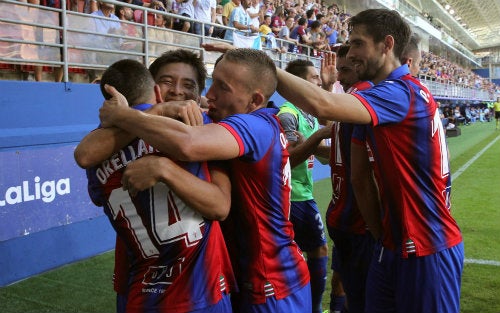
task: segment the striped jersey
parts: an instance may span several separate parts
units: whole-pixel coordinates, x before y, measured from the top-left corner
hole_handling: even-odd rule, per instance
[[[383,240],[384,247],[401,252],[404,258],[413,253],[417,256],[425,256],[454,246],[462,242],[461,232],[450,211],[451,180],[448,151],[443,128],[436,103],[427,88],[409,74],[407,65],[403,65],[395,70],[382,82],[367,90],[354,94],[363,104],[371,115],[373,128],[369,126],[366,139],[372,151],[375,162],[374,170],[382,202]]]
[[[366,231],[366,224],[358,208],[350,181],[351,171],[351,138],[354,125],[349,123],[334,122],[332,126],[332,140],[329,164],[331,170],[332,198],[329,204],[326,214],[326,222],[328,227],[356,234],[364,234]],[[366,81],[358,81],[346,93],[353,93],[370,88],[374,85],[370,82]]]
[[[188,312],[205,308],[218,302],[224,293],[229,293],[235,285],[231,264],[219,223],[205,219],[197,212],[189,207],[163,183],[158,183],[153,187],[134,196],[122,189],[121,178],[127,164],[138,158],[159,152],[141,139],[136,138],[101,164],[87,171],[89,193],[92,200],[97,206],[102,206],[117,234],[126,246],[129,257],[129,269],[127,303],[127,312]],[[182,162],[180,166],[201,179],[210,180],[207,162],[186,163]]]
[[[263,108],[249,114],[236,114],[221,120],[219,124],[226,128],[232,134],[239,144],[239,157],[229,161],[230,173],[233,192],[231,212],[223,227],[227,227],[226,239],[231,253],[231,257],[235,257],[233,265],[241,293],[246,293],[253,304],[265,303],[267,296],[274,296],[278,299],[285,298],[306,285],[309,281],[308,269],[302,253],[293,239],[294,233],[292,224],[289,220],[290,210],[290,183],[291,175],[287,145],[287,141],[276,116],[277,109]]]

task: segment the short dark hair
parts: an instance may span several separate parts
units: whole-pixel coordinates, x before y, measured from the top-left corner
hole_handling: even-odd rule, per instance
[[[113,86],[126,98],[130,106],[149,102],[152,94],[155,83],[151,74],[143,64],[135,60],[129,59],[124,59],[114,63],[103,73],[100,84],[101,91],[105,99],[110,99],[111,95],[106,92],[103,85],[107,84]]]
[[[419,47],[420,39],[421,41],[420,36],[416,33],[412,33],[412,34],[409,41],[407,45],[403,51],[400,57],[400,61],[402,65],[407,63],[409,58],[415,58],[415,55],[420,53]]]
[[[380,9],[368,9],[357,14],[349,19],[349,29],[351,32],[353,28],[359,25],[365,25],[368,31],[367,34],[373,38],[375,43],[382,42],[386,36],[391,35],[394,39],[394,56],[399,59],[410,39],[411,33],[411,29],[398,12],[394,10]]]
[[[338,47],[336,54],[337,58],[345,58],[349,52],[350,46],[349,44],[342,44],[342,45]]]
[[[320,22],[317,20],[316,20],[312,22],[310,27],[312,28],[310,29],[316,28],[321,26],[321,22]]]
[[[307,72],[307,68],[310,67],[314,67],[314,65],[311,61],[302,59],[297,59],[288,63],[288,64],[285,69],[285,71],[295,76],[302,77],[300,78],[306,79]]]
[[[278,81],[277,74],[277,70],[273,60],[263,51],[254,49],[244,48],[239,48],[237,49],[229,50],[218,59],[215,64],[215,69],[220,61],[223,60],[241,65],[243,65],[248,68],[251,76],[249,79],[248,88],[253,89],[261,89],[266,101],[273,95],[276,90]]]
[[[205,83],[207,76],[207,71],[205,65],[201,56],[194,52],[189,50],[183,49],[177,49],[165,52],[159,57],[150,65],[149,70],[155,80],[158,73],[161,67],[168,64],[175,63],[183,63],[192,66],[196,73],[197,78],[198,90],[198,94],[201,94],[205,87]]]

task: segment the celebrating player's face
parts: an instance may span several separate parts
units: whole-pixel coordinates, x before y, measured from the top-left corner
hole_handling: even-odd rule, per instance
[[[171,63],[161,67],[155,78],[156,83],[160,86],[161,94],[163,101],[167,102],[170,101],[192,100],[199,101],[199,89],[196,78],[196,73],[194,69],[191,65],[184,63]]]
[[[224,118],[231,115],[241,113],[249,113],[254,109],[252,106],[251,82],[248,81],[249,78],[248,69],[241,65],[221,59],[215,68],[212,75],[212,84],[206,95],[209,110],[207,114],[215,121],[219,121]]]
[[[349,37],[350,47],[347,57],[352,61],[355,70],[360,80],[371,81],[375,79],[378,71],[383,65],[384,60],[382,57],[384,43],[374,43],[373,39],[364,25],[357,25],[351,32]]]

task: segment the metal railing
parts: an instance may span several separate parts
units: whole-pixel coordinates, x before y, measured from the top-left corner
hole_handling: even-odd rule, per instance
[[[205,23],[220,29],[233,30],[235,29],[218,24],[206,23],[174,14],[111,0],[102,1],[142,11],[142,17],[153,17],[157,14],[162,14],[171,19],[180,19],[202,24],[201,35],[165,28],[161,28],[148,24],[149,18],[144,18],[142,23],[121,20],[119,21],[66,9],[66,1],[61,1],[62,8],[58,9],[10,0],[1,0],[0,5],[0,64],[13,64],[61,67],[63,71],[63,82],[69,82],[69,69],[103,70],[116,61],[127,58],[138,60],[147,66],[165,51],[180,48],[190,49],[201,54],[210,74],[220,53],[216,52],[208,52],[201,48],[201,43],[218,42],[227,42],[223,39],[204,35]],[[496,97],[484,91],[447,84],[443,84],[422,78],[429,87],[431,92],[438,97],[473,99],[488,101]],[[279,51],[293,42],[275,38],[277,45],[273,48],[263,48],[279,68],[284,68],[291,61],[299,58],[311,60],[318,69],[320,66],[320,57],[311,56],[313,48],[307,45],[301,45],[303,54]],[[98,22],[116,23],[109,33],[98,33]]]
[[[223,39],[204,35],[204,25],[208,24],[220,29],[233,30],[235,29],[218,24],[206,23],[174,14],[148,8],[110,0],[102,1],[142,11],[143,18],[161,14],[171,19],[179,19],[202,24],[201,35],[148,25],[149,18],[144,18],[142,23],[121,20],[118,22],[112,19],[68,10],[65,1],[61,1],[62,8],[58,9],[9,0],[2,0],[0,7],[0,63],[63,67],[63,81],[68,82],[68,70],[73,68],[103,70],[116,61],[126,58],[136,59],[148,66],[157,57],[166,51],[179,48],[189,49],[201,53],[209,71],[221,53],[204,51],[201,47],[201,43],[214,42],[227,42]],[[311,59],[319,68],[320,59],[308,56],[313,52],[310,46],[301,45],[307,54],[282,53],[276,50],[292,43],[276,37],[276,49],[264,49],[279,67],[284,67],[289,61],[299,58]],[[107,33],[98,33],[97,23],[116,23],[117,27]]]
[[[428,88],[432,95],[437,99],[461,100],[478,101],[488,101],[496,99],[496,95],[487,91],[478,88],[474,88],[467,86],[459,84],[455,84],[448,82],[444,82],[423,74],[419,75],[420,81],[424,83]]]

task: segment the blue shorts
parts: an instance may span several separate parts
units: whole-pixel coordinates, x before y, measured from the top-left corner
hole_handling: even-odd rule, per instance
[[[316,203],[314,200],[309,200],[305,201],[291,201],[291,208],[290,221],[292,222],[295,234],[295,239],[301,250],[306,252],[311,251],[326,244],[326,238],[324,230],[324,227],[321,216]]]
[[[374,256],[372,260],[366,286],[367,293],[366,306],[368,312],[398,312],[405,313],[436,312],[459,313],[461,280],[464,260],[464,252],[463,243],[428,256],[419,257],[411,256],[403,259],[400,254],[383,248],[380,243],[377,242]]]
[[[126,312],[127,298],[127,294],[123,294],[117,293],[116,296],[116,312],[119,313],[124,313]]]
[[[310,312],[312,307],[311,296],[311,290],[310,283],[309,283],[292,294],[282,299],[278,300],[273,296],[267,297],[265,303],[261,304],[252,304],[246,301],[244,297],[239,298],[237,307],[233,307],[235,312],[246,313],[274,313],[278,312],[295,313],[299,313]]]
[[[230,297],[230,295],[228,294],[223,293],[222,296],[221,300],[215,304],[211,306],[196,310],[190,312],[194,313],[196,312],[203,313],[231,313],[232,311],[232,307]]]
[[[375,240],[369,231],[364,234],[354,234],[329,227],[328,231],[334,242],[334,247],[332,250],[332,261],[331,268],[340,274],[341,279],[346,295],[350,313],[364,313],[366,292],[365,291],[366,281],[371,260],[373,255]]]

